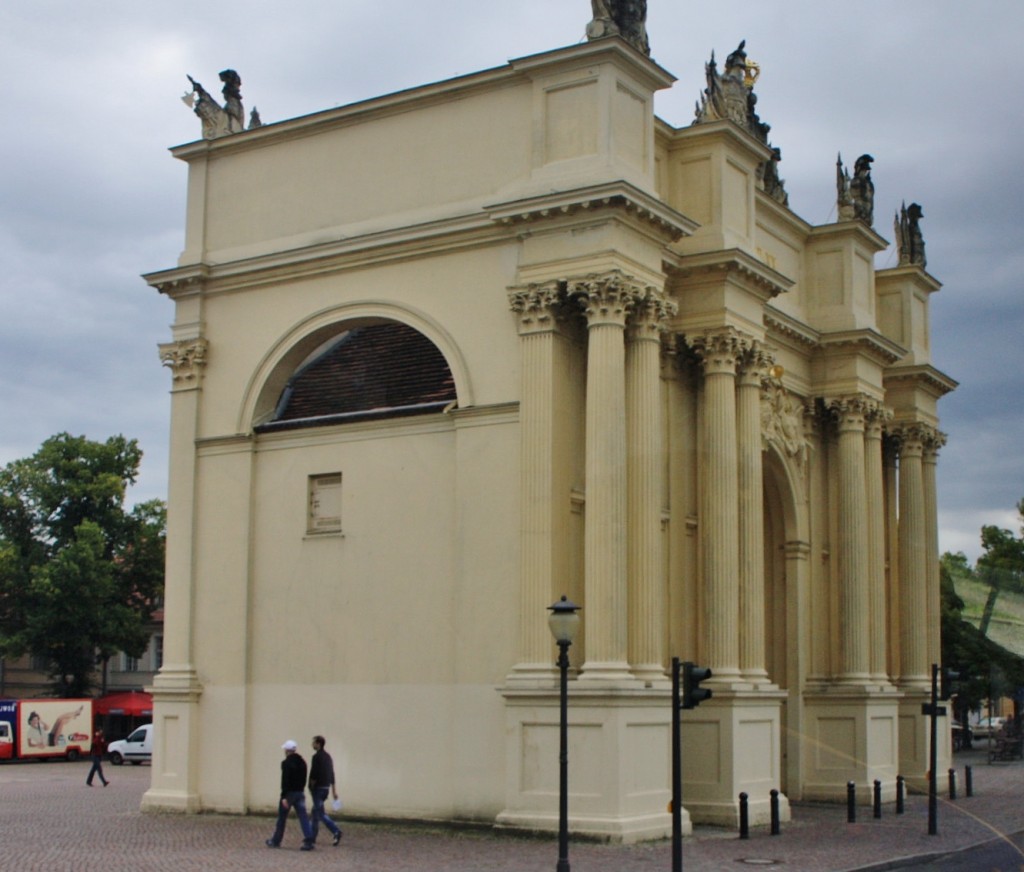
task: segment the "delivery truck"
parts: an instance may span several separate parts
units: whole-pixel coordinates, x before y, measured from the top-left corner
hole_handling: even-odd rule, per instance
[[[12,760],[61,758],[73,761],[90,753],[93,718],[92,699],[57,699],[47,698],[22,700],[8,699],[0,700],[0,760]]]

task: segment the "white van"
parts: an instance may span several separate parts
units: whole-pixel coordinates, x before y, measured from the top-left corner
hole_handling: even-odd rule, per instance
[[[122,765],[126,760],[135,765],[140,765],[143,761],[152,762],[152,724],[146,724],[133,731],[126,739],[112,742],[108,746],[109,760],[115,765]]]

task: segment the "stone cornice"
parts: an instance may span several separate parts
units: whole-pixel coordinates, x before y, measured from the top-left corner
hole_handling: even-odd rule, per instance
[[[716,140],[728,143],[734,147],[747,151],[754,160],[761,161],[770,159],[772,153],[770,148],[760,142],[748,132],[731,120],[723,119],[713,121],[694,123],[686,127],[667,130],[662,128],[661,132],[668,137],[668,146],[670,150],[677,147],[690,146],[694,140]]]
[[[159,292],[174,300],[201,292],[209,273],[209,268],[205,265],[199,264],[185,267],[176,268],[145,274],[142,277],[148,284]]]
[[[583,215],[594,215],[604,210],[619,211],[652,228],[667,239],[674,241],[697,230],[698,224],[656,198],[625,181],[612,182],[561,192],[556,192],[509,202],[485,206],[485,210],[495,222],[505,226],[529,224],[565,217],[578,218]]]
[[[758,291],[767,299],[775,297],[791,288],[795,282],[765,264],[755,257],[740,249],[727,249],[729,250],[707,252],[675,258],[669,265],[670,274],[674,278],[683,278],[697,277],[702,279],[725,276],[736,277],[741,283]]]
[[[877,270],[875,274],[876,278],[876,287],[880,284],[894,284],[905,282],[911,284],[917,289],[930,294],[939,290],[943,285],[918,265],[906,265],[888,269]]]
[[[902,358],[906,353],[905,349],[870,328],[826,333],[821,335],[819,342],[821,348],[827,353],[855,351],[873,359],[884,366],[890,366]]]
[[[862,220],[852,220],[811,227],[807,243],[812,244],[816,241],[833,237],[854,237],[876,252],[885,250],[890,243]]]
[[[960,384],[929,364],[913,366],[894,367],[886,372],[883,378],[884,385],[888,388],[899,382],[910,382],[926,390],[934,396],[939,397],[951,392]]]
[[[767,304],[764,310],[764,325],[773,338],[781,338],[792,347],[796,347],[808,350],[818,347],[821,340],[820,332]]]
[[[507,229],[495,225],[484,213],[475,212],[434,221],[338,237],[330,242],[286,248],[250,257],[244,257],[220,263],[204,263],[148,274],[143,277],[161,292],[168,292],[179,286],[185,287],[183,280],[193,273],[198,288],[210,294],[284,282],[292,282],[345,270],[429,256],[433,254],[496,244],[507,239]]]

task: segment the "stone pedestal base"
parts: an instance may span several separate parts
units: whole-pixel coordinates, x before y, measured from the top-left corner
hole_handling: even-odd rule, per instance
[[[922,705],[930,701],[930,693],[914,693],[907,691],[899,708],[899,771],[910,788],[919,791],[928,791],[927,779],[930,761],[930,717],[922,713]],[[937,770],[941,784],[945,783],[941,780],[952,764],[952,750],[950,730],[951,718],[951,702],[940,702],[947,710],[947,716],[939,717],[937,728]]]
[[[153,753],[151,773],[151,786],[142,797],[141,809],[145,812],[164,812],[197,813],[201,810],[195,761],[198,757],[198,751],[193,742],[198,703],[202,688],[194,668],[185,667],[164,667],[156,677],[153,686],[145,689],[153,695]]]
[[[569,829],[573,833],[626,843],[671,836],[671,817],[668,808],[671,797],[671,699],[669,690],[594,688],[573,680],[569,687],[568,736]],[[557,683],[541,688],[506,687],[502,692],[506,703],[506,808],[497,818],[497,826],[523,830],[556,832],[559,824],[559,696]],[[685,807],[682,814],[684,834],[692,830]]]
[[[873,799],[874,780],[881,781],[883,802],[894,801],[899,758],[900,722],[900,695],[892,691],[878,691],[868,688],[834,686],[819,693],[805,695],[807,734],[804,741],[805,767],[804,799],[846,802],[848,781],[856,785],[858,804],[870,804]]]
[[[683,802],[693,821],[735,828],[739,821],[739,793],[748,794],[748,813],[751,826],[770,823],[770,791],[781,787],[781,757],[780,720],[782,693],[774,689],[739,691],[713,687],[714,697],[695,709],[682,712]],[[790,820],[788,799],[779,793],[780,820]]]

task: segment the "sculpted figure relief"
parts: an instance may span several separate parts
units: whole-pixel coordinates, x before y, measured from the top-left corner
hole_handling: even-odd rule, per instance
[[[713,50],[709,62],[705,64],[706,86],[696,107],[695,124],[726,119],[732,121],[752,135],[763,144],[770,146],[769,137],[770,125],[761,121],[756,111],[757,97],[753,90],[760,74],[760,66],[746,55],[744,39],[736,49],[727,56],[724,71],[719,73]],[[771,157],[760,166],[759,174],[764,190],[776,201],[788,206],[788,197],[784,188],[784,181],[778,176],[778,163],[781,159],[781,150],[773,147]]]
[[[861,155],[855,163],[853,179],[843,166],[840,153],[837,159],[837,207],[840,220],[850,220],[859,219],[871,226],[873,221],[874,186],[871,178],[871,164],[875,158],[868,154]]]
[[[193,89],[181,98],[202,121],[202,134],[204,139],[213,139],[226,135],[243,131],[245,127],[245,118],[240,89],[242,82],[236,70],[226,69],[218,75],[223,84],[222,92],[225,102],[222,108],[205,89],[189,75],[188,77]],[[250,122],[250,128],[261,126],[258,114],[254,107]]]
[[[650,49],[645,25],[647,10],[647,0],[592,0],[592,19],[586,30],[588,39],[593,40],[608,36],[619,35],[644,54],[649,55]]]
[[[900,265],[916,265],[923,268],[926,266],[925,245],[918,221],[923,217],[922,207],[916,203],[912,203],[908,208],[904,202],[901,207],[901,211],[895,216],[894,225],[895,236],[898,248]]]

